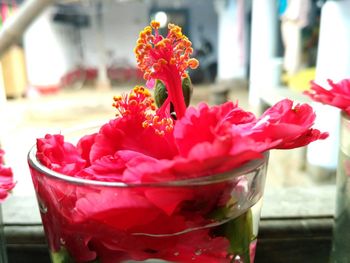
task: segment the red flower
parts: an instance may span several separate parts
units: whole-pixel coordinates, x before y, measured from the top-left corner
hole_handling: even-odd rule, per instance
[[[315,118],[312,108],[306,104],[293,105],[292,101],[286,99],[271,107],[259,118],[230,102],[217,106],[210,107],[202,102],[197,108],[189,107],[181,119],[173,120],[155,109],[146,89],[138,87],[129,94],[115,100],[119,116],[105,125],[95,134],[84,136],[79,142],[77,147],[64,141],[63,135],[48,135],[37,142],[37,156],[40,162],[51,169],[68,175],[86,179],[131,184],[177,181],[229,171],[253,159],[261,158],[264,151],[275,148],[291,148],[305,145],[315,140],[324,138],[328,135],[311,128]],[[40,175],[37,171],[32,171],[38,198],[49,213],[42,213],[45,230],[49,235],[49,243],[51,248],[56,251],[60,249],[62,242],[71,255],[78,261],[92,261],[97,257],[105,262],[112,262],[127,259],[142,260],[154,258],[183,262],[228,262],[229,240],[224,236],[217,236],[208,229],[200,229],[202,226],[213,223],[213,213],[221,209],[234,209],[228,204],[234,200],[248,200],[249,184],[245,177],[237,177],[232,181],[193,187],[163,187],[137,185],[125,187],[100,187],[77,186]],[[185,232],[189,229],[199,229],[194,231]],[[254,246],[249,250],[254,254]]]
[[[93,145],[95,141],[95,136],[96,138],[97,133],[93,133],[95,134],[91,134],[83,136],[79,141],[77,145],[77,148],[78,152],[81,156],[86,162],[86,166],[90,166],[91,165],[90,158],[91,148]]]
[[[311,83],[311,89],[303,93],[308,96],[315,101],[319,102],[336,107],[350,114],[350,79],[345,79],[336,84],[332,80],[328,80],[329,86],[330,84],[330,89],[324,88],[317,84],[313,80]]]
[[[4,164],[4,152],[1,148],[0,150],[0,202],[3,202],[8,196],[10,191],[15,187],[16,183],[14,182],[12,169],[10,167],[6,167]]]
[[[171,158],[178,152],[173,142],[173,136],[171,132],[173,128],[173,120],[165,116],[159,116],[155,110],[155,106],[148,90],[142,87],[136,87],[130,94],[123,97],[115,97],[115,106],[121,116],[102,126],[99,132],[94,139],[94,143],[91,148],[90,157],[91,163],[104,156],[113,155],[120,150],[130,150],[156,158]]]
[[[73,176],[79,171],[86,165],[86,161],[81,157],[76,147],[70,143],[64,141],[64,137],[61,135],[51,135],[47,134],[44,138],[37,140],[37,157],[41,163],[50,169],[64,174]]]
[[[136,86],[129,94],[114,97],[114,106],[117,111],[117,117],[102,126],[97,133],[84,136],[76,146],[64,141],[63,135],[49,135],[37,140],[37,157],[40,163],[52,170],[69,176],[96,181],[113,182],[114,186],[72,183],[46,176],[32,168],[33,179],[41,209],[45,230],[49,235],[49,245],[52,250],[58,251],[63,245],[76,262],[84,262],[98,259],[102,262],[119,262],[125,260],[161,259],[177,262],[231,262],[236,252],[231,242],[232,223],[236,223],[233,215],[244,212],[258,196],[258,188],[249,176],[242,175],[221,181],[192,185],[181,184],[181,181],[230,171],[250,161],[264,156],[264,152],[273,149],[285,149],[303,146],[313,141],[326,138],[327,134],[312,128],[316,115],[308,104],[295,104],[286,98],[270,108],[259,118],[230,102],[211,107],[204,103],[187,109],[182,91],[182,79],[187,77],[186,68],[196,68],[198,61],[190,58],[192,51],[191,43],[181,32],[179,27],[170,24],[168,36],[164,38],[158,33],[159,23],[153,22],[141,32],[135,52],[138,64],[149,84],[158,79],[164,83],[168,97],[158,110],[149,91],[141,86]],[[254,258],[255,242],[246,251]],[[169,113],[172,105],[176,113],[175,118]]]
[[[251,131],[247,131],[248,135],[257,141],[264,141],[270,144],[267,149],[289,149],[304,146],[316,140],[328,138],[328,133],[321,133],[319,130],[311,128],[314,123],[316,116],[311,106],[307,104],[298,104],[294,105],[293,101],[288,99],[284,99],[267,110],[257,121],[251,129]]]
[[[244,138],[238,133],[233,132],[233,126],[245,125],[255,120],[255,118],[251,113],[243,111],[236,105],[231,102],[229,102],[222,105],[210,107],[205,104],[200,104],[198,109],[193,108],[189,108],[184,117],[176,122],[174,129],[175,142],[179,150],[179,156],[169,163],[165,168],[170,171],[179,178],[195,177],[217,173],[229,170],[242,164],[248,160],[260,158],[262,153],[257,151],[255,142],[249,139],[248,137]],[[160,169],[162,165],[157,166],[152,169]],[[162,170],[159,174],[163,173],[167,174],[167,171]]]

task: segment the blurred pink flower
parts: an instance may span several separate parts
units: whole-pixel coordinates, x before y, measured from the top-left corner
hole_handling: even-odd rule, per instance
[[[288,99],[284,99],[274,105],[264,112],[260,118],[257,121],[254,127],[248,133],[256,141],[261,141],[270,142],[268,149],[290,149],[304,146],[316,140],[324,139],[328,137],[328,133],[323,133],[316,129],[313,129],[312,126],[314,123],[316,116],[311,106],[307,104],[298,104],[294,105],[294,102]]]
[[[8,196],[10,191],[15,187],[16,183],[14,182],[13,173],[11,168],[4,165],[4,152],[1,148],[0,151],[0,202],[3,202]]]
[[[316,82],[312,81],[310,90],[305,91],[304,94],[308,96],[315,101],[332,106],[336,107],[344,111],[348,114],[350,114],[350,79],[344,79],[336,84],[331,80],[327,80],[330,86],[329,90],[317,84]]]

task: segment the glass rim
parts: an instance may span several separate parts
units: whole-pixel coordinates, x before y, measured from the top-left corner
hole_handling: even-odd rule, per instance
[[[41,172],[45,175],[58,180],[65,181],[75,184],[80,185],[102,186],[109,187],[117,187],[121,188],[136,187],[176,187],[187,186],[206,185],[226,181],[231,178],[240,176],[244,174],[252,173],[253,171],[267,163],[269,152],[267,151],[262,153],[263,157],[258,159],[254,159],[240,166],[228,171],[221,173],[208,175],[185,179],[167,181],[153,182],[132,183],[118,182],[100,181],[94,180],[75,177],[63,174],[52,170],[40,163],[36,156],[37,148],[35,144],[29,151],[27,157],[28,163],[31,168]]]

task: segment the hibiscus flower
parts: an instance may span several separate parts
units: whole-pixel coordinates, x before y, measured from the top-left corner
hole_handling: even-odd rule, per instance
[[[158,33],[159,23],[153,22],[140,33],[135,52],[138,65],[143,72],[148,86],[155,85],[156,101],[144,86],[136,86],[129,94],[113,97],[116,117],[100,127],[98,132],[83,136],[76,146],[65,141],[63,135],[49,135],[37,140],[37,159],[41,165],[61,174],[67,181],[47,176],[32,168],[32,175],[38,198],[43,205],[42,214],[45,230],[49,235],[49,246],[54,251],[61,251],[62,246],[77,262],[89,262],[97,259],[103,262],[118,262],[124,260],[143,260],[155,258],[177,262],[230,262],[236,255],[242,253],[248,258],[254,258],[255,242],[249,210],[261,197],[258,185],[262,184],[265,175],[267,152],[272,149],[286,149],[304,146],[316,140],[325,139],[328,135],[312,128],[316,115],[308,104],[297,104],[287,99],[278,102],[259,117],[239,107],[238,103],[228,102],[214,107],[202,102],[196,107],[186,107],[191,84],[186,69],[198,67],[198,61],[190,57],[192,52],[191,42],[182,33],[180,27],[169,24],[169,33],[164,37]],[[233,242],[239,233],[234,233],[235,219],[242,215],[244,225],[240,225],[247,233],[247,239],[242,241],[246,246]],[[216,181],[210,181],[213,175],[224,176]],[[244,174],[239,174],[239,169],[244,170]],[[230,178],[229,173],[238,173]]]
[[[284,99],[274,105],[264,112],[251,129],[246,131],[247,135],[252,137],[256,141],[264,141],[269,143],[269,146],[265,149],[290,149],[304,146],[316,140],[328,138],[328,133],[321,133],[319,130],[311,128],[315,121],[316,115],[311,106],[307,104],[298,104],[294,105],[294,102],[288,99]]]
[[[5,152],[1,149],[0,150],[0,202],[3,202],[8,196],[10,191],[15,187],[16,183],[14,182],[13,173],[11,168],[4,165],[4,156]]]
[[[345,111],[348,114],[350,114],[350,79],[344,79],[336,84],[331,80],[327,80],[330,87],[327,89],[319,85],[314,81],[311,82],[311,86],[310,90],[304,92],[304,94],[308,96],[315,101],[325,104],[333,106]]]

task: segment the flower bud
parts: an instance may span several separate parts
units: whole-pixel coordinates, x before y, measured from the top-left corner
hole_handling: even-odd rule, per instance
[[[188,107],[190,103],[191,98],[193,93],[193,88],[190,77],[188,76],[182,80],[182,90],[186,106]]]
[[[156,80],[154,95],[155,100],[157,107],[161,107],[167,98],[168,97],[168,93],[166,88],[163,82],[159,80]],[[187,77],[182,80],[182,90],[185,103],[187,107],[189,106],[191,98],[193,93],[193,89],[190,77]]]
[[[163,82],[157,79],[155,84],[155,88],[154,93],[155,102],[158,108],[160,108],[163,104],[168,96],[168,93],[165,86]]]

